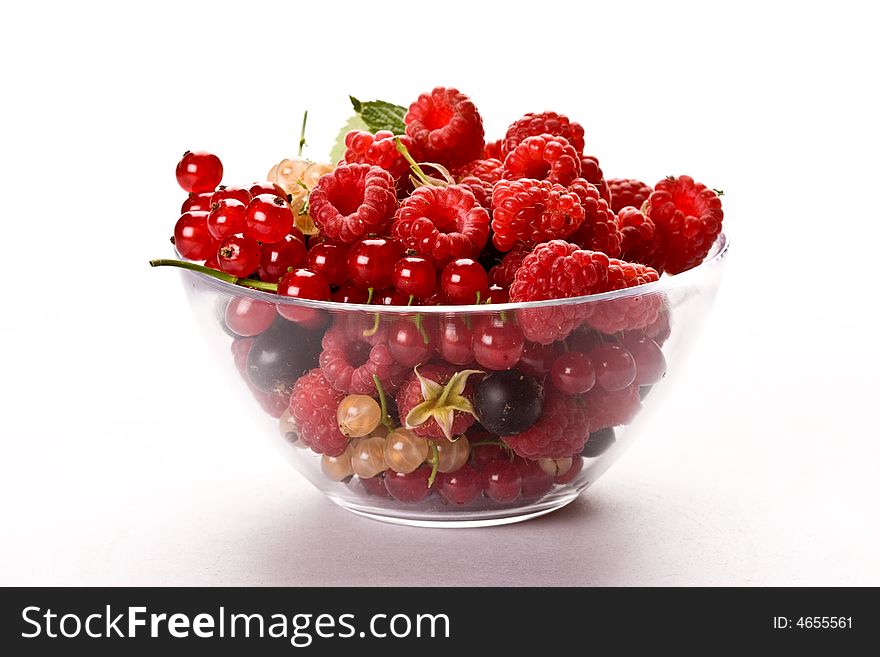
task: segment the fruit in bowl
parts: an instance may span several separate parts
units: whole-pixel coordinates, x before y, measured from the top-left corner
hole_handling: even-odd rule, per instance
[[[666,177],[652,187],[633,179],[605,179],[597,158],[584,151],[584,128],[559,113],[528,114],[512,124],[501,140],[486,143],[480,115],[472,101],[456,89],[436,88],[406,108],[381,101],[353,101],[356,128],[342,135],[333,164],[286,158],[271,168],[267,181],[239,186],[222,185],[222,163],[214,154],[187,151],[176,170],[179,183],[188,194],[172,238],[179,258],[150,261],[182,268],[196,316],[257,403],[262,419],[292,464],[333,501],[354,513],[391,522],[418,525],[470,526],[511,522],[550,512],[573,500],[608,468],[646,424],[646,410],[660,400],[712,303],[727,250],[720,193],[686,176]]]

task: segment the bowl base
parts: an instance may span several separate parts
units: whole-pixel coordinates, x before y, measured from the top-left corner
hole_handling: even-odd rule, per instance
[[[327,496],[337,505],[356,515],[382,522],[399,525],[432,528],[455,528],[488,527],[515,523],[524,521],[551,513],[574,501],[580,495],[578,490],[562,495],[554,495],[551,499],[539,500],[532,504],[508,509],[497,509],[471,512],[463,511],[439,513],[435,510],[428,512],[406,512],[399,509],[385,509],[381,507],[354,503],[350,500],[331,496]]]

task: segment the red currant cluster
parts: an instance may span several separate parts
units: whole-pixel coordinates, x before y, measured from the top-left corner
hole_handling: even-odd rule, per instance
[[[223,308],[222,326],[233,336],[232,350],[236,366],[266,411],[278,419],[288,441],[321,454],[323,472],[332,481],[357,482],[370,494],[418,503],[436,492],[450,504],[505,503],[540,497],[557,485],[575,484],[585,459],[598,457],[615,442],[615,428],[630,423],[641,408],[641,399],[666,373],[662,346],[670,332],[669,306],[662,294],[648,292],[595,302],[580,301],[494,310],[496,304],[572,298],[642,286],[700,263],[721,229],[720,195],[686,176],[662,180],[654,189],[634,179],[605,180],[596,158],[584,152],[584,128],[559,113],[529,114],[512,124],[501,141],[485,143],[481,117],[468,97],[453,89],[438,88],[419,97],[404,114],[402,133],[353,131],[345,135],[343,160],[334,166],[285,159],[270,171],[270,181],[244,187],[222,186],[222,164],[214,154],[187,152],[177,167],[177,180],[188,194],[174,232],[174,246],[187,261],[153,261],[195,269],[231,283],[305,300],[400,307],[466,305],[469,312],[412,310],[331,312],[318,304],[272,303],[249,296],[233,297]]]

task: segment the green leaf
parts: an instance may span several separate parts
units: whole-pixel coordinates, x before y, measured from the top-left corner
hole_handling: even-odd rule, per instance
[[[361,101],[349,95],[354,109],[367,125],[370,131],[374,133],[383,130],[388,130],[397,135],[405,133],[404,117],[406,113],[406,108],[382,100],[370,101]]]
[[[330,153],[330,162],[334,165],[342,159],[345,151],[345,137],[347,133],[353,130],[368,130],[369,128],[360,116],[355,115],[348,120],[341,129],[337,136],[335,144]]]

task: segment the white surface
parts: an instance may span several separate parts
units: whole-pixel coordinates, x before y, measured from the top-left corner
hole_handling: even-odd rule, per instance
[[[649,9],[542,5],[556,20],[536,26],[534,4],[492,11],[464,2],[427,17],[424,4],[348,11],[341,3],[223,7],[213,3],[174,8],[62,5],[32,9],[18,3],[0,25],[4,77],[2,143],[4,293],[0,318],[0,435],[0,584],[880,584],[878,516],[878,318],[876,300],[878,105],[873,90],[878,48],[862,3],[781,7],[769,3],[719,10],[667,3]],[[346,94],[405,101],[441,82],[455,85],[474,96],[494,137],[523,112],[557,109],[582,122],[607,175],[653,179],[684,171],[726,191],[725,209],[734,249],[716,309],[680,383],[642,440],[583,498],[559,513],[521,525],[485,530],[423,530],[387,526],[354,517],[328,503],[283,462],[267,442],[250,435],[250,420],[198,341],[177,276],[146,268],[146,258],[163,254],[182,194],[174,184],[173,166],[185,148],[212,149],[223,157],[229,182],[261,178],[272,163],[294,152],[301,110],[311,108],[309,134],[315,158],[325,151],[346,113]]]

